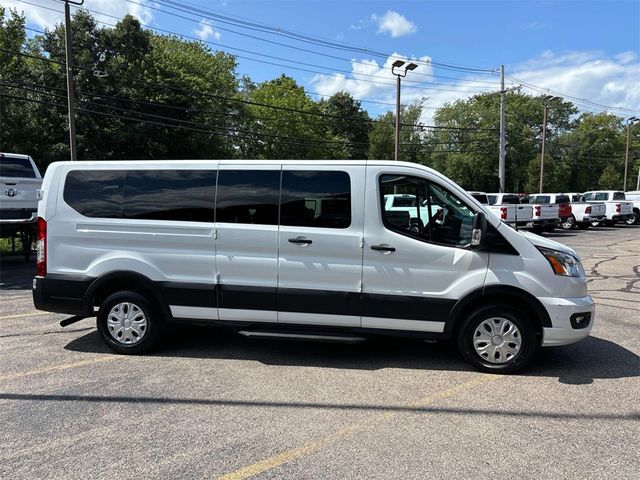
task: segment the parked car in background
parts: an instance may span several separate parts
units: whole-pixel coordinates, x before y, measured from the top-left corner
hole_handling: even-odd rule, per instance
[[[28,261],[30,255],[32,239],[35,229],[38,202],[37,193],[42,183],[41,175],[33,159],[27,155],[8,153],[0,153],[0,238],[13,238],[18,237],[22,240],[23,251]]]
[[[598,226],[603,223],[604,225],[611,226],[618,222],[625,222],[634,217],[633,212],[633,206],[632,202],[626,201],[625,193],[621,191],[609,190],[603,190],[601,191],[591,191],[583,193],[584,201],[591,203],[596,203],[600,202],[605,204],[606,208],[606,216],[603,222],[592,222],[592,226]]]
[[[504,222],[512,226],[525,226],[532,222],[533,210],[531,206],[527,205],[520,205],[520,199],[518,195],[510,193],[498,193],[468,192],[477,200],[498,216]]]
[[[572,216],[575,220],[575,225],[581,229],[586,229],[590,227],[592,222],[600,222],[604,221],[606,214],[606,206],[602,203],[589,203],[585,202],[582,193],[573,192],[571,193],[567,193],[571,201]]]
[[[531,195],[520,200],[524,203],[527,203],[533,207],[533,215],[531,224],[529,225],[535,233],[539,233],[543,231],[552,232],[560,222],[560,209],[558,204],[552,203],[547,199],[547,201],[536,201],[539,195],[535,194]],[[541,200],[545,200],[543,197]]]
[[[627,225],[640,224],[640,190],[636,190],[638,191],[633,191],[625,192],[625,197],[627,201],[631,201],[633,205],[633,218],[628,218],[626,221]]]
[[[543,194],[533,194],[529,196],[529,202],[533,204],[538,204],[542,205],[547,204],[558,205],[558,216],[559,220],[556,225],[561,227],[566,230],[572,229],[575,225],[575,220],[572,214],[570,199],[567,194],[557,193],[547,193]]]

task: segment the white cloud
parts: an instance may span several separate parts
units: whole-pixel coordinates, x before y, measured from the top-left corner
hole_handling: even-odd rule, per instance
[[[634,112],[609,109],[612,113],[622,116],[640,115],[640,61],[634,52],[625,52],[615,55],[606,55],[600,52],[580,51],[558,53],[551,51],[545,51],[536,57],[518,64],[507,67],[507,76],[515,77],[520,81],[538,85],[540,93],[528,88],[522,89],[523,93],[534,95],[544,94],[546,88],[598,104],[630,109]],[[426,77],[417,77],[416,73],[434,74],[431,67],[420,65],[419,69],[409,73],[402,85],[402,104],[408,104],[427,97],[421,121],[427,124],[432,124],[434,110],[458,99],[466,99],[482,91],[499,91],[499,79],[497,75],[462,76],[455,80]],[[315,75],[310,82],[314,91],[329,96],[343,90],[352,94],[355,98],[393,103],[395,99],[395,85],[390,66],[394,59],[406,58],[394,53],[382,66],[370,59],[352,60],[351,79],[342,74]],[[601,111],[606,109],[569,98],[565,99],[575,102],[580,111]],[[395,109],[392,105],[376,108],[364,103],[373,115]],[[456,73],[435,69],[435,75],[453,77]],[[507,79],[507,87],[517,85],[519,81]],[[420,81],[419,85],[410,83]],[[427,56],[419,60],[428,60]]]
[[[528,24],[523,26],[522,29],[525,30],[531,30],[535,31],[542,30],[547,30],[551,29],[551,28],[550,24],[542,22],[534,21]]]
[[[86,0],[83,6],[89,10],[103,13],[106,15],[101,15],[91,12],[97,20],[113,24],[118,21],[110,16],[121,18],[130,13],[144,24],[148,24],[154,20],[153,12],[148,6],[154,4],[148,0],[140,0],[136,4],[130,3],[125,0]],[[3,6],[25,13],[28,25],[43,28],[51,28],[57,24],[63,22],[63,2],[52,2],[48,0],[30,0],[33,5],[12,0],[3,0]],[[77,9],[72,7],[72,14]]]
[[[563,93],[572,97],[566,99],[576,102],[577,107],[582,110],[603,110],[603,108],[583,103],[580,98],[603,105],[634,110],[640,113],[640,63],[634,52],[624,52],[610,57],[598,51],[578,51],[557,53],[546,51],[539,56],[513,67],[511,74],[520,80],[537,85],[550,91]],[[624,111],[614,109],[610,112],[624,116]],[[527,93],[535,93],[528,89]]]
[[[212,22],[207,19],[203,19],[200,23],[198,28],[192,31],[194,34],[203,41],[211,40],[212,39],[219,40],[221,37],[221,33],[214,28]]]
[[[413,82],[422,82],[428,79],[424,74],[433,74],[433,70],[429,63],[431,59],[427,56],[409,58],[394,52],[382,65],[373,59],[353,59],[351,65],[351,76],[339,73],[333,74],[317,74],[309,82],[314,92],[324,95],[332,95],[340,91],[345,91],[351,94],[354,98],[394,103],[396,93],[396,78],[391,71],[391,66],[394,61],[401,59],[408,61],[420,61],[419,67],[412,72],[408,73],[409,78],[403,83],[402,100],[403,104],[411,103],[420,100],[428,90],[420,88],[413,88]],[[374,115],[389,109],[372,107],[368,104],[364,104]],[[408,88],[404,88],[408,85],[412,85]]]
[[[378,33],[387,33],[391,35],[391,37],[396,38],[417,32],[417,26],[405,17],[397,12],[389,10],[384,15],[380,16],[373,14],[372,19],[378,24]]]

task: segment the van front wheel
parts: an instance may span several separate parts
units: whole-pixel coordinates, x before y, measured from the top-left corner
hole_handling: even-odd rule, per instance
[[[97,317],[97,328],[108,347],[119,353],[128,354],[137,354],[146,352],[154,346],[160,336],[162,323],[158,310],[141,294],[131,291],[121,291],[108,296],[100,307]]]
[[[535,332],[531,322],[516,310],[508,306],[493,306],[479,309],[472,313],[463,324],[458,334],[458,346],[462,355],[480,371],[491,373],[512,373],[525,367],[531,359],[536,349],[536,343]]]

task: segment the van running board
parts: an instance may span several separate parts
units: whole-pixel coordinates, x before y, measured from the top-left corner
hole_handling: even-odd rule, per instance
[[[290,339],[323,342],[332,342],[350,344],[360,343],[366,341],[366,338],[362,337],[326,334],[291,333],[270,331],[239,331],[240,334],[246,337],[253,338],[269,338]]]

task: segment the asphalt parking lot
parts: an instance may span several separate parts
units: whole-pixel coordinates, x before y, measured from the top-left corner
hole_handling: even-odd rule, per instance
[[[216,329],[192,328],[173,333],[162,350],[149,356],[132,357],[113,355],[102,345],[91,318],[62,329],[58,324],[65,316],[35,311],[29,292],[34,265],[25,265],[20,257],[3,258],[0,268],[0,478],[229,478],[581,478],[640,479],[640,227],[621,226],[549,235],[574,248],[583,256],[591,293],[597,304],[597,318],[591,337],[575,345],[541,350],[526,373],[510,376],[485,375],[471,370],[448,343],[388,341],[354,345],[254,340]]]

